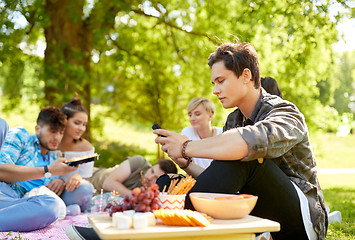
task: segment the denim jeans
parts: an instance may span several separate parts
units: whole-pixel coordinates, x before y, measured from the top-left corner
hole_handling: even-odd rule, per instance
[[[60,196],[63,200],[67,206],[74,204],[78,204],[80,206],[81,212],[84,212],[88,207],[93,196],[93,187],[91,183],[89,181],[83,180],[81,184],[78,188],[71,192],[69,192],[65,190],[63,192]]]
[[[0,231],[19,231],[23,232],[36,230],[47,226],[54,222],[57,218],[59,210],[59,204],[56,199],[47,195],[43,195],[26,198],[19,198],[16,192],[7,184],[3,182],[0,182]]]

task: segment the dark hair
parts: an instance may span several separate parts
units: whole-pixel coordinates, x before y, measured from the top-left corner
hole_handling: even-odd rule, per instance
[[[261,78],[261,84],[264,89],[269,93],[273,95],[276,95],[282,98],[283,97],[280,89],[278,85],[276,80],[274,78],[270,77],[264,77],[266,78]]]
[[[51,106],[47,106],[43,108],[42,108],[38,116],[37,121],[37,125],[38,125],[42,127],[45,125],[49,125],[51,129],[52,130],[57,131],[61,131],[65,129],[67,122],[67,118],[66,116],[59,108]]]
[[[176,174],[177,172],[178,171],[176,166],[174,162],[170,160],[166,159],[161,159],[163,160],[159,160],[157,164],[159,164],[160,169],[164,171],[166,173],[172,173]]]
[[[68,119],[74,116],[75,113],[79,112],[83,112],[87,114],[88,114],[87,111],[83,105],[81,100],[78,98],[72,98],[70,102],[67,103],[62,106],[61,111],[66,115]]]
[[[254,81],[254,86],[257,90],[260,86],[260,73],[259,64],[256,51],[253,46],[249,43],[243,42],[245,43],[225,43],[220,46],[209,56],[208,61],[210,68],[216,63],[222,61],[224,62],[225,67],[229,70],[233,71],[236,76],[240,77],[246,67],[251,71],[252,77],[252,81]]]

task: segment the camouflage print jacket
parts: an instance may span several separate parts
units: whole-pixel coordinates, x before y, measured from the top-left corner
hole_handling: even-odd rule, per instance
[[[295,105],[274,95],[270,95],[262,89],[261,95],[255,107],[251,116],[245,120],[241,111],[237,109],[228,116],[226,123],[224,127],[224,131],[234,128],[237,128],[241,135],[248,145],[249,153],[242,161],[254,160],[260,158],[272,159],[289,178],[293,182],[301,189],[307,198],[309,205],[311,217],[314,229],[320,239],[325,239],[328,225],[328,219],[323,196],[317,177],[317,169],[316,162],[309,138],[308,129],[303,114],[299,111]]]

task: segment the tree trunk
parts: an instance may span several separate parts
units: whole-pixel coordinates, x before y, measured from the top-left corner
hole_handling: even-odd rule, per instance
[[[90,89],[90,61],[91,51],[93,48],[91,38],[91,31],[87,27],[83,19],[83,8],[85,1],[81,0],[72,1],[70,0],[47,0],[45,10],[48,14],[50,21],[49,25],[45,27],[45,35],[47,46],[45,51],[44,68],[45,94],[45,98],[49,104],[53,105],[60,106],[75,96],[79,97],[83,102],[88,111],[89,123],[87,127],[87,131],[84,137],[90,141],[91,140],[90,129],[90,102],[91,98]]]

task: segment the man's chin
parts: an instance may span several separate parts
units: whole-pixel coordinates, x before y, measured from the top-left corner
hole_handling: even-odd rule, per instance
[[[227,109],[232,108],[234,107],[232,106],[231,106],[228,104],[222,104],[223,108]]]
[[[53,150],[51,151],[56,150],[58,149],[58,145],[54,146],[50,146],[49,145],[48,150]]]

